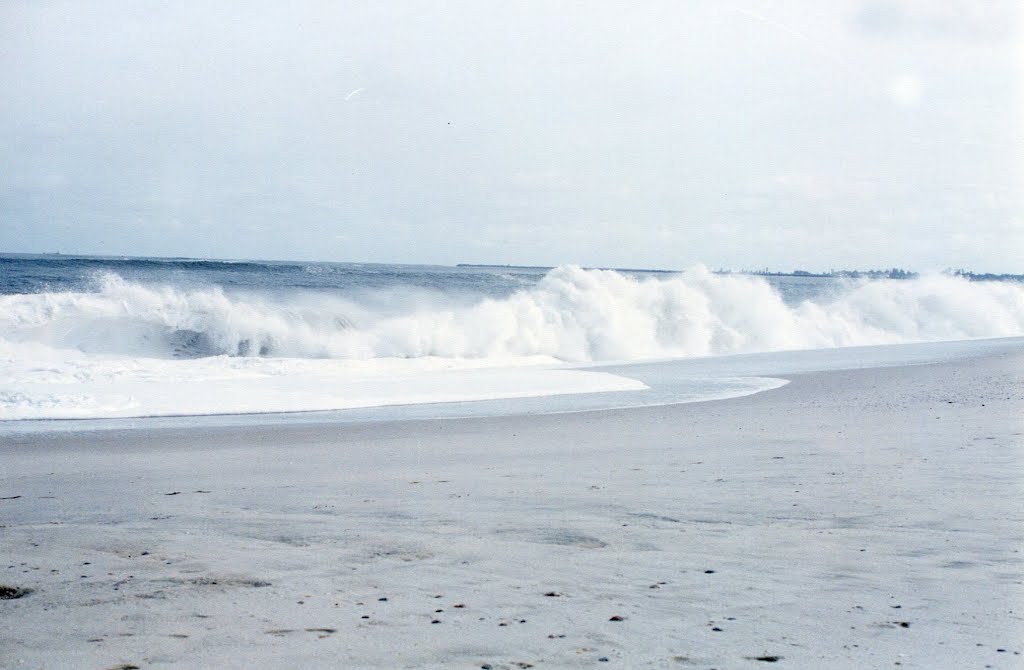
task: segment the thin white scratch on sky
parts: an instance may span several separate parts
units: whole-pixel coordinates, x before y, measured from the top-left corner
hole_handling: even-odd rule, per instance
[[[772,19],[752,10],[736,6],[732,6],[733,10],[788,33],[793,36],[806,41],[817,44],[818,43],[805,34],[795,29],[788,25]]]

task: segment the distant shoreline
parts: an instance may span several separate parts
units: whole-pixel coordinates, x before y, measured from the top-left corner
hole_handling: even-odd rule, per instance
[[[796,270],[789,272],[762,270],[728,270],[724,269],[712,270],[713,275],[733,275],[811,278],[866,278],[913,279],[919,277],[920,273],[896,268],[885,270],[835,270],[825,273]],[[1024,274],[992,273],[977,273],[961,270],[947,270],[943,274],[962,277],[972,281],[1024,281]],[[535,266],[527,265],[459,263],[454,267],[463,268],[516,270],[551,271],[555,266]],[[588,270],[608,270],[618,272],[657,274],[679,274],[682,270],[604,267],[584,267]]]

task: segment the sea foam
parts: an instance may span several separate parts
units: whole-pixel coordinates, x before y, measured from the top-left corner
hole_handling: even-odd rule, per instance
[[[437,293],[422,293],[411,299],[395,288],[395,301],[380,293],[371,301],[323,293],[228,293],[217,287],[186,288],[135,283],[109,273],[98,279],[95,291],[0,296],[0,341],[96,354],[158,358],[196,358],[215,356],[356,359],[435,357],[489,359],[500,365],[511,359],[539,356],[570,362],[701,356],[748,352],[1006,336],[1024,334],[1024,285],[1011,282],[971,282],[961,278],[937,275],[908,280],[868,280],[840,283],[828,298],[791,305],[761,277],[715,274],[700,266],[677,275],[653,278],[567,266],[552,270],[536,284],[501,298],[487,298],[468,303]]]
[[[0,296],[0,420],[280,412],[642,390],[647,385],[627,375],[567,368],[599,362],[693,357],[740,353],[1011,336],[1024,334],[1024,285],[1008,282],[976,282],[945,276],[838,283],[827,296],[790,305],[763,277],[712,274],[700,266],[679,274],[654,277],[565,266],[551,271],[537,282],[497,298],[397,288],[348,295],[322,291],[229,291],[216,287],[190,287],[134,282],[110,273],[97,277],[94,290]],[[707,398],[762,390],[782,382],[767,380],[710,381],[697,384]]]

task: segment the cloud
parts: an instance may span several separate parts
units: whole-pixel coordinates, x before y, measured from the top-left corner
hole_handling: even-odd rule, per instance
[[[873,0],[862,4],[853,16],[853,25],[862,33],[873,37],[894,38],[916,37],[986,43],[1006,40],[1017,35],[1021,12],[1020,3],[1015,0],[950,0],[939,2],[932,0]]]
[[[912,264],[926,246],[944,243],[932,231],[1022,218],[1024,204],[1001,194],[990,216],[975,216],[1001,183],[1008,194],[1019,182],[1021,100],[1012,83],[1020,71],[1013,42],[981,43],[1011,34],[1016,5],[1007,1],[949,4],[938,0],[742,1],[742,7],[710,2],[486,3],[458,0],[442,5],[368,2],[255,3],[245,12],[195,0],[111,3],[0,2],[0,78],[0,248],[184,255],[314,258],[423,262],[482,261],[680,266],[701,260],[713,265],[797,264],[809,254],[832,254],[829,262],[864,266],[878,249],[890,248]],[[844,241],[844,229],[883,218],[884,228],[864,228],[860,247]],[[990,267],[1019,261],[1001,245],[992,248]],[[795,225],[823,249],[789,246]],[[970,180],[984,186],[950,200],[950,185]],[[180,222],[157,233],[132,222]],[[932,253],[954,257],[956,247]]]

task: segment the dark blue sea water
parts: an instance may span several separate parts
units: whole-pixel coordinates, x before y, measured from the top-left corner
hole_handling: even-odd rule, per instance
[[[332,292],[340,294],[405,287],[463,296],[501,298],[538,283],[552,268],[489,266],[448,266],[241,260],[220,260],[176,258],[88,257],[57,255],[0,254],[0,294],[31,293],[88,292],[98,290],[105,275],[113,274],[131,282],[189,288],[217,286],[226,289],[285,292],[291,290]],[[767,276],[767,280],[790,305],[825,295],[834,290],[838,280],[832,278],[793,276]],[[629,276],[657,278],[667,276],[665,271],[626,270]]]

